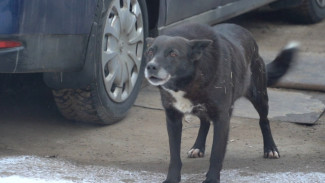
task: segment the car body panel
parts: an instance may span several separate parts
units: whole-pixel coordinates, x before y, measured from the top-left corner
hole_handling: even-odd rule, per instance
[[[97,0],[30,0],[26,1],[22,0],[0,0],[0,34],[67,34],[71,35],[76,34],[89,34],[93,22],[93,18],[97,2]]]
[[[82,69],[84,63],[88,40],[94,18],[97,0],[30,0],[26,1],[22,0],[0,0],[0,40],[12,40],[21,42],[23,45],[20,50],[10,49],[0,49],[0,72],[4,73],[35,72],[65,72],[74,71]]]
[[[209,10],[216,8],[219,3],[220,5],[221,0],[206,0],[202,1],[194,0],[186,0],[186,3],[184,3],[184,0],[164,0],[166,5],[166,23],[164,24],[171,24],[175,22],[180,21],[186,18],[190,17],[194,15],[200,14]]]
[[[158,28],[160,33],[164,30],[169,28],[186,22],[188,23],[193,22],[197,22],[209,24],[214,24],[225,20],[230,18],[244,13],[262,6],[277,1],[275,0],[221,0],[213,9],[206,11],[203,12],[199,14],[183,19],[180,21],[174,21],[176,22],[168,21],[164,22],[166,23],[161,22],[162,18],[158,19],[160,20]],[[177,14],[181,14],[183,10],[176,11],[176,10],[167,16],[177,16]],[[171,6],[165,5],[166,9],[167,8]],[[166,12],[170,12],[172,11],[167,9]],[[166,20],[170,20],[167,17]],[[166,1],[170,3],[172,2]]]

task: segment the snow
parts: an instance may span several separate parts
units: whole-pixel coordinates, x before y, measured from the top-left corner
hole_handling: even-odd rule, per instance
[[[4,157],[0,158],[0,183],[70,183],[94,183],[92,182],[101,183],[149,183],[162,182],[165,177],[165,173],[157,173],[145,171],[136,171],[124,170],[108,166],[82,165],[69,162],[54,158],[43,158],[32,156],[17,156],[13,157]],[[252,182],[261,183],[307,183],[311,182],[316,183],[321,183],[325,182],[325,173],[319,172],[290,172],[268,173],[247,172],[247,170],[233,169],[235,170],[224,170],[221,174],[221,181],[229,183],[235,182],[248,183]],[[204,172],[199,172],[199,174],[182,174],[182,182],[196,182],[204,179]]]

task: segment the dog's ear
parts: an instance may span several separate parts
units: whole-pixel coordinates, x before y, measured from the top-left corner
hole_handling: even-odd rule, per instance
[[[149,37],[147,37],[146,40],[146,47],[149,48],[152,44],[154,42],[155,38]]]
[[[192,49],[192,53],[190,55],[192,60],[195,61],[200,59],[202,55],[202,53],[206,47],[207,47],[214,41],[207,39],[194,39],[196,40],[191,40],[189,41],[189,45],[190,45]]]

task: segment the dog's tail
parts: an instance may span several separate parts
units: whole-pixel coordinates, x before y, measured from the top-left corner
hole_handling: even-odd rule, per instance
[[[298,51],[299,45],[300,45],[299,42],[292,41],[283,49],[275,59],[275,60],[270,63],[266,65],[267,79],[267,86],[271,86],[275,84],[289,69],[291,64],[292,64]]]

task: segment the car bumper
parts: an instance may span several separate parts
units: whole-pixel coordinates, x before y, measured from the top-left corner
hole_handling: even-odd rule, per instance
[[[88,39],[88,35],[25,35],[21,36],[9,35],[0,35],[0,40],[10,40],[22,42],[22,46],[14,48],[10,48],[0,49],[0,73],[16,73],[39,72],[61,72],[76,71],[82,68],[84,63]]]

